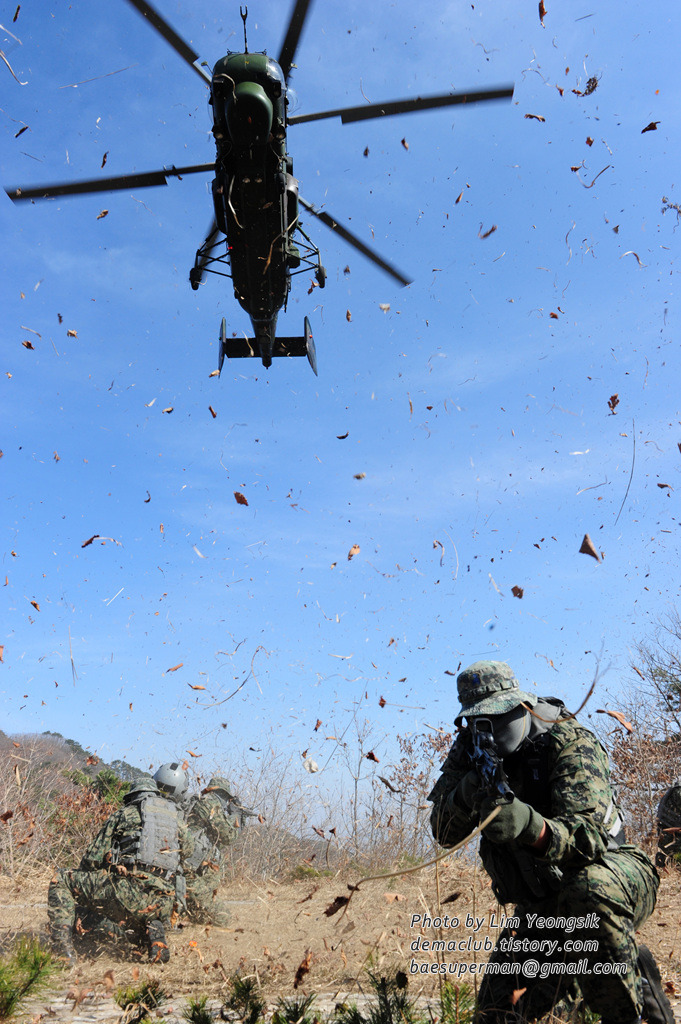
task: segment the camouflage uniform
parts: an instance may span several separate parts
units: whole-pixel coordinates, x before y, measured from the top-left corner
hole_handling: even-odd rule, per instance
[[[220,879],[220,868],[224,849],[236,840],[240,823],[236,813],[231,813],[233,804],[236,812],[241,808],[231,793],[229,781],[221,777],[212,777],[203,793],[191,802],[186,817],[186,823],[191,835],[194,849],[192,854],[185,860],[185,872],[187,895],[187,907],[190,918],[200,923],[211,923],[225,928],[231,918],[226,902],[215,899],[215,891]]]
[[[664,866],[670,858],[681,855],[681,780],[676,780],[668,789],[660,800],[657,810],[658,840],[657,866]]]
[[[191,842],[179,810],[172,801],[163,799],[153,781],[134,788],[124,799],[127,803],[110,817],[85,853],[77,870],[58,870],[48,889],[48,916],[51,933],[57,947],[70,961],[74,960],[71,938],[74,925],[81,936],[88,933],[97,938],[147,940],[151,946],[163,947],[163,963],[168,959],[162,925],[169,922],[180,891],[181,867],[174,867],[191,849]],[[157,860],[167,859],[168,868],[134,862],[135,839],[141,834],[143,821],[140,799],[140,795],[153,795],[167,806],[169,833],[174,834],[172,840],[159,840]],[[175,835],[179,841],[179,849],[169,849],[175,842]]]
[[[652,914],[659,880],[650,859],[635,846],[622,843],[623,833],[610,783],[607,755],[596,737],[566,712],[559,700],[523,693],[506,663],[479,662],[462,672],[457,681],[463,709],[457,719],[504,715],[522,702],[536,712],[532,723],[541,731],[541,740],[528,737],[502,761],[516,805],[529,811],[528,827],[510,842],[481,838],[480,853],[499,903],[516,902],[517,927],[503,929],[489,963],[518,965],[512,974],[485,974],[478,999],[478,1021],[486,1023],[539,1018],[565,997],[578,998],[580,989],[589,1008],[602,1016],[604,1022],[631,1022],[639,1020],[643,1002],[634,931]],[[428,798],[433,802],[431,821],[434,837],[443,847],[457,844],[477,825],[484,812],[462,800],[459,784],[470,771],[471,730],[468,726],[461,730],[442,768],[442,774]],[[508,952],[508,939],[559,939],[552,960],[586,961],[587,970],[576,977],[554,974],[543,980],[522,968],[533,954]],[[569,938],[598,940],[597,952],[563,953],[565,930],[531,927],[529,914],[539,918],[582,917],[592,914],[590,930],[576,928]],[[626,975],[600,975],[589,973],[594,963],[627,963]],[[531,847],[544,837],[543,825],[549,829],[548,845],[541,853]],[[513,1006],[512,999],[518,991],[523,993]],[[541,713],[546,724],[536,724]]]

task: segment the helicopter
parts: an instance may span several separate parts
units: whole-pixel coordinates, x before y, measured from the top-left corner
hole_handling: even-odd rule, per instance
[[[212,172],[213,220],[188,275],[192,289],[197,290],[208,273],[231,278],[237,302],[250,316],[254,337],[227,337],[226,320],[221,323],[218,372],[226,358],[257,357],[269,368],[274,357],[306,356],[315,375],[318,371],[315,346],[309,319],[305,317],[302,337],[278,337],[276,332],[279,311],[286,308],[292,276],[313,271],[318,287],[325,287],[326,274],[318,248],[300,224],[301,207],[328,227],[400,284],[406,287],[411,280],[329,214],[300,196],[287,145],[287,127],[311,121],[339,117],[343,124],[440,107],[511,98],[513,85],[467,92],[458,92],[350,107],[299,115],[288,114],[287,86],[311,0],[296,0],[277,61],[263,52],[249,53],[246,27],[247,9],[240,8],[244,34],[244,52],[229,52],[218,60],[210,74],[194,50],[147,0],[127,0],[209,86],[216,154],[215,162],[90,180],[5,189],[14,202],[90,193],[137,189],[167,184],[167,178]]]

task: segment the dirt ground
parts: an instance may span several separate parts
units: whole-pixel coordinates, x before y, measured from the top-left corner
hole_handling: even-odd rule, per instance
[[[466,915],[485,919],[475,938],[496,940],[501,911],[494,898],[485,875],[460,860],[440,864],[438,879],[432,866],[417,873],[384,880],[364,882],[347,907],[327,915],[337,897],[349,897],[348,883],[359,882],[359,875],[320,877],[288,882],[247,880],[224,887],[219,896],[231,902],[232,927],[222,929],[182,922],[167,936],[172,956],[168,965],[150,965],[144,957],[123,959],[114,952],[80,956],[77,967],[58,973],[47,991],[29,1003],[28,1018],[36,1022],[45,1017],[74,1021],[81,1010],[99,1003],[102,1012],[86,1015],[84,1020],[117,1020],[111,994],[120,986],[135,985],[148,978],[158,978],[173,1002],[203,995],[220,1002],[228,990],[227,979],[236,972],[256,977],[270,1005],[280,996],[317,993],[322,1006],[331,1006],[366,991],[365,969],[370,955],[377,966],[398,968],[408,974],[411,958],[429,962],[435,954],[410,952],[410,943],[421,934],[418,926],[410,928],[412,915],[444,915],[459,917],[462,925],[445,936],[466,939],[473,933],[465,924]],[[681,871],[672,868],[662,879],[656,910],[638,936],[655,954],[677,1019],[681,1020]],[[26,933],[47,937],[46,893],[49,876],[34,877],[16,884],[0,874],[0,940],[4,947],[13,934]],[[425,996],[436,993],[437,981],[430,977],[414,976],[408,981],[411,994]],[[486,961],[488,952],[448,954],[447,959]],[[432,929],[422,935],[438,937]]]

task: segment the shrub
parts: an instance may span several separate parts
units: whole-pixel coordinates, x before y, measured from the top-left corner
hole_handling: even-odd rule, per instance
[[[47,980],[53,969],[53,961],[50,953],[42,948],[36,940],[23,937],[18,940],[11,951],[0,959],[0,1021],[9,1018],[18,1008],[25,997],[39,989]]]

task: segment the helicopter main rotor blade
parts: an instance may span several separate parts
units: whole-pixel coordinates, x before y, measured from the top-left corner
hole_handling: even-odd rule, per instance
[[[469,104],[513,97],[513,85],[509,84],[492,89],[444,94],[427,97],[417,97],[383,103],[375,103],[343,108],[316,113],[290,116],[287,120],[290,125],[339,116],[344,124],[398,114],[414,112],[452,105]]]
[[[368,246],[346,228],[341,225],[326,212],[317,210],[314,206],[299,195],[299,203],[309,212],[321,220],[325,225],[338,234],[346,241],[396,280],[402,285],[406,286],[412,283],[412,279],[406,277],[393,265]]]
[[[198,55],[185,40],[180,37],[153,6],[146,0],[127,0],[131,5],[135,7],[142,16],[146,18],[159,34],[161,34],[187,64],[209,84],[212,79],[210,74],[203,68],[196,65]]]
[[[296,0],[278,61],[286,80],[288,79],[307,14],[311,0]]]
[[[214,162],[178,168],[172,167],[157,171],[64,183],[49,184],[27,188],[17,187],[5,190],[10,199],[14,201],[52,198],[62,196],[115,191],[166,185],[168,176],[181,178],[183,175],[214,170]]]

